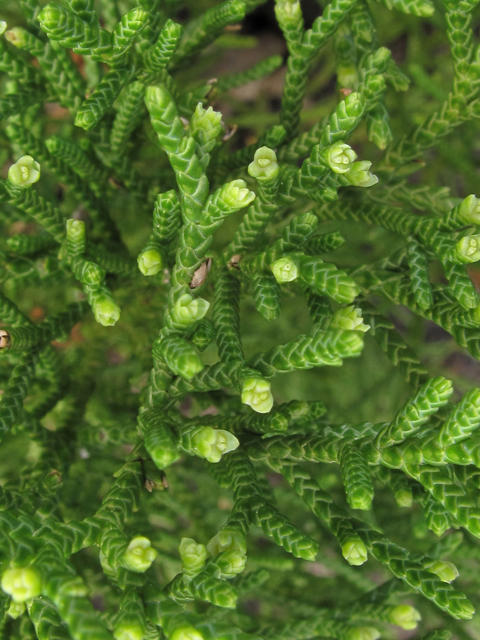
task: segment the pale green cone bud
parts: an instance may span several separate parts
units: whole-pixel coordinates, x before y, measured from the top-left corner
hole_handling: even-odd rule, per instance
[[[144,636],[145,630],[140,624],[130,623],[125,623],[120,625],[114,629],[113,634],[115,640],[143,640]]]
[[[480,203],[476,196],[472,194],[465,198],[460,205],[458,214],[461,221],[467,224],[471,224],[480,225]]]
[[[219,200],[220,199],[224,203],[224,207],[233,211],[246,207],[251,204],[255,198],[255,193],[247,188],[245,181],[238,179],[225,184],[222,188]]]
[[[454,245],[456,246],[451,251],[453,261],[465,264],[477,262],[480,260],[480,235],[467,235]]]
[[[15,185],[26,189],[39,180],[40,176],[40,166],[29,154],[21,157],[18,161],[9,168],[8,175],[8,180]]]
[[[348,65],[339,65],[337,68],[337,79],[338,85],[342,88],[351,88],[357,85],[358,81],[358,73],[356,67]]]
[[[279,172],[279,168],[275,152],[271,149],[265,146],[256,151],[255,153],[253,162],[248,165],[248,174],[261,182],[265,182],[270,181],[277,177]]]
[[[342,554],[345,559],[350,565],[355,566],[359,566],[363,564],[367,561],[368,557],[367,549],[362,541],[358,540],[349,540],[342,545]]]
[[[326,159],[330,168],[334,173],[343,174],[348,173],[357,157],[357,155],[349,145],[342,142],[337,142],[330,146],[326,151]]]
[[[211,556],[215,556],[225,551],[236,551],[242,555],[246,555],[246,540],[244,535],[240,532],[238,530],[225,528],[219,531],[207,544],[207,550]]]
[[[132,539],[123,555],[122,562],[123,566],[129,570],[136,573],[142,573],[148,570],[158,554],[156,550],[152,548],[150,540],[148,538],[141,536],[137,536]]]
[[[301,7],[299,2],[294,0],[276,0],[275,5],[275,12],[278,22],[284,23],[285,22],[292,22],[296,24],[302,17]]]
[[[0,35],[4,35],[3,34],[7,28],[7,23],[4,21],[0,21]]]
[[[42,583],[40,574],[34,568],[28,567],[26,568],[17,568],[9,569],[3,573],[1,581],[1,587],[4,592],[11,596],[12,600],[16,603],[21,603],[36,597],[40,595],[41,591]]]
[[[262,378],[247,378],[244,382],[242,386],[241,400],[243,404],[247,404],[258,413],[269,413],[273,406],[273,397],[271,393],[271,386],[269,382]]]
[[[23,602],[19,603],[15,602],[12,601],[8,609],[7,613],[12,619],[16,619],[22,615],[25,611],[25,605]]]
[[[151,276],[155,275],[160,272],[163,267],[163,263],[162,256],[159,251],[154,249],[150,249],[139,254],[137,261],[139,269],[144,276]]]
[[[408,508],[412,506],[413,502],[413,497],[412,492],[408,489],[401,489],[396,491],[394,495],[396,502],[399,507]]]
[[[85,237],[85,222],[81,221],[82,220],[69,219],[66,224],[67,234],[67,238],[75,242],[82,241]]]
[[[355,308],[353,305],[348,307],[337,310],[332,316],[328,329],[340,329],[364,332],[367,332],[370,328],[370,326],[363,323],[362,314],[362,310],[359,308]]]
[[[453,581],[458,577],[459,573],[456,567],[453,563],[445,561],[437,560],[431,560],[423,564],[428,571],[436,574],[440,579],[441,581],[449,583]]]
[[[176,628],[170,635],[168,640],[204,640],[203,635],[193,627],[188,625],[187,625]]]
[[[281,284],[293,281],[299,276],[299,270],[297,265],[294,259],[288,256],[284,256],[286,257],[281,258],[270,265],[270,269],[272,270],[274,276],[277,283]]]
[[[216,463],[220,461],[222,455],[234,450],[239,446],[239,441],[235,436],[226,430],[216,429],[207,426],[201,429],[198,433],[193,436],[192,441],[195,452],[212,463]]]
[[[174,306],[172,315],[175,321],[186,327],[203,318],[209,309],[210,303],[201,298],[194,298],[189,294],[183,294],[176,302]]]
[[[77,112],[75,119],[75,126],[82,128],[87,131],[95,122],[95,116],[93,111],[86,111],[84,112]]]
[[[241,553],[237,550],[230,550],[222,553],[218,560],[219,565],[222,570],[223,578],[230,579],[243,572],[246,566],[247,556]]]
[[[197,143],[201,146],[204,153],[210,152],[215,147],[215,140],[222,130],[221,122],[222,118],[222,113],[214,111],[212,107],[208,107],[208,109],[204,110],[202,103],[198,103],[190,121],[190,132]]]
[[[348,631],[345,635],[345,640],[378,640],[381,634],[376,628],[372,627],[363,626],[361,627],[354,627]]]
[[[194,539],[188,538],[182,538],[181,542],[179,546],[179,551],[182,562],[182,569],[185,576],[192,577],[201,572],[205,564],[207,556],[207,548],[202,544],[198,544]]]
[[[121,311],[117,304],[112,300],[104,296],[101,296],[94,301],[93,306],[94,315],[97,322],[103,326],[114,326],[119,319]]]
[[[205,366],[200,357],[192,345],[191,351],[185,352],[178,356],[173,364],[171,364],[172,371],[187,380],[191,380],[195,375],[203,370]]]
[[[15,27],[5,33],[5,38],[14,46],[18,48],[22,49],[26,46],[28,33],[26,30],[20,27]]]
[[[389,621],[405,630],[413,630],[418,626],[418,622],[421,620],[421,616],[420,612],[410,605],[399,605],[392,609],[389,615]]]
[[[82,270],[81,276],[81,280],[83,284],[91,285],[100,284],[105,279],[106,273],[104,269],[95,263],[89,262],[85,266]]]
[[[368,161],[361,161],[359,162],[355,162],[351,165],[351,169],[346,175],[347,180],[349,181],[351,185],[364,188],[372,186],[378,182],[378,177],[369,171],[372,163]]]

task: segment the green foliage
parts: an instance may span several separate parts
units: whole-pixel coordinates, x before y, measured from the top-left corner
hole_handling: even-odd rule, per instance
[[[480,391],[477,386],[480,351],[480,204],[472,191],[478,181],[478,121],[480,114],[479,0],[319,0],[318,7],[292,0],[274,0],[270,16],[283,36],[283,44],[256,57],[232,71],[226,49],[257,48],[244,16],[262,9],[263,0],[174,1],[6,0],[0,31],[0,227],[0,638],[29,640],[307,640],[319,637],[353,640],[404,637],[386,625],[419,632],[427,640],[478,638],[480,503]],[[271,110],[262,87],[283,85]],[[242,86],[262,88],[245,102]]]

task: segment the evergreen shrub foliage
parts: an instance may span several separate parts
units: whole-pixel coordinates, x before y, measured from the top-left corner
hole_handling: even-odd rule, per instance
[[[480,301],[474,285],[480,258],[480,202],[473,193],[479,174],[471,160],[478,151],[480,72],[477,0],[319,0],[318,5],[289,0],[270,3],[286,55],[265,55],[236,72],[218,62],[264,42],[236,26],[256,23],[265,0],[179,2],[170,0],[12,0],[3,2],[0,45],[1,276],[0,311],[0,637],[15,640],[299,640],[320,637],[354,640],[400,637],[401,629],[433,639],[480,637],[474,614],[480,586],[480,388],[474,387],[480,353]],[[273,78],[283,86],[278,114],[262,91]],[[254,80],[261,93],[245,104],[241,87]],[[443,338],[438,344],[422,343],[424,334]]]

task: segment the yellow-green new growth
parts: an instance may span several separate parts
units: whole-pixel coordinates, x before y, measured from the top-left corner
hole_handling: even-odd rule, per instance
[[[31,185],[38,181],[40,177],[40,166],[29,154],[21,157],[18,161],[9,168],[8,175],[8,179],[12,184],[25,189],[31,187]]]
[[[1,587],[4,592],[11,596],[14,603],[22,603],[27,601],[40,595],[42,588],[42,580],[38,571],[30,567],[24,568],[14,568],[6,570],[2,575],[1,582]]]
[[[122,558],[122,563],[124,567],[133,572],[138,573],[142,573],[148,570],[157,556],[158,554],[156,550],[152,548],[150,540],[148,538],[141,536],[137,536],[131,540]]]
[[[214,429],[211,427],[204,427],[192,437],[192,442],[195,453],[213,463],[219,462],[224,454],[234,450],[239,446],[239,441],[235,436],[226,430],[218,429]]]
[[[253,410],[259,413],[268,413],[272,409],[273,403],[273,397],[271,393],[271,386],[269,382],[262,378],[249,377],[243,383],[242,388],[241,399],[242,403],[249,405]]]

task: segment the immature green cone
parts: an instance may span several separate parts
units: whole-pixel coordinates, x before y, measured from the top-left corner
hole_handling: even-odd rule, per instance
[[[211,427],[205,427],[192,437],[192,441],[195,452],[200,456],[212,463],[218,463],[223,455],[234,450],[239,446],[239,441],[234,435],[227,431],[220,429],[214,429]]]
[[[334,173],[345,174],[352,170],[352,165],[358,156],[348,144],[341,142],[337,142],[326,149],[326,159],[330,168]]]
[[[194,298],[189,294],[182,294],[176,302],[173,308],[172,316],[177,323],[186,328],[204,317],[209,309],[210,303],[201,298]]]
[[[121,311],[117,304],[112,299],[105,296],[100,296],[94,299],[92,306],[96,321],[103,326],[114,326],[119,319]]]
[[[363,323],[362,310],[351,305],[345,308],[338,309],[333,315],[328,326],[329,329],[340,329],[364,332],[367,332],[370,328],[370,326]]]
[[[144,633],[144,629],[138,625],[132,624],[123,624],[114,630],[114,635],[115,640],[143,640],[145,636]]]
[[[267,147],[265,146],[257,150],[255,153],[253,162],[248,165],[248,174],[261,182],[265,182],[270,181],[277,177],[279,172],[279,168],[275,152]]]
[[[353,566],[359,566],[363,564],[367,561],[368,557],[368,553],[366,547],[362,541],[354,540],[347,540],[341,547],[343,556],[348,563]]]
[[[244,180],[233,180],[222,187],[219,196],[219,200],[224,203],[224,208],[227,210],[234,211],[249,206],[255,198],[255,193],[248,189]]]
[[[458,242],[456,244],[454,248],[450,251],[449,255],[452,261],[459,263],[466,264],[478,262],[480,259],[480,235],[471,236],[467,235]]]
[[[396,625],[405,630],[412,630],[418,627],[418,623],[421,619],[421,615],[419,611],[410,605],[400,605],[393,608],[389,614],[389,619],[391,623]]]
[[[243,381],[241,399],[242,403],[249,405],[255,411],[259,413],[269,413],[273,406],[273,397],[271,393],[271,385],[266,379],[251,377]]]
[[[381,634],[376,628],[372,627],[365,627],[354,627],[345,634],[345,640],[378,640]]]
[[[151,276],[155,275],[160,272],[163,267],[163,259],[161,253],[155,249],[151,248],[141,252],[138,256],[137,261],[139,269],[144,276]]]
[[[25,611],[25,606],[24,602],[17,603],[17,602],[12,601],[7,611],[7,615],[13,619],[16,619],[22,615]]]
[[[15,185],[24,188],[28,188],[40,179],[40,166],[29,154],[21,157],[18,161],[9,168],[8,175],[9,181]]]
[[[194,539],[188,538],[182,538],[179,548],[179,551],[182,562],[182,571],[185,576],[192,577],[201,572],[205,564],[207,557],[207,548],[202,544],[198,544]]]
[[[218,565],[221,567],[222,575],[222,579],[230,579],[243,572],[245,568],[247,559],[246,555],[237,550],[228,550],[221,553],[217,560]]]
[[[239,530],[226,528],[221,530],[207,543],[207,550],[211,555],[215,556],[225,551],[236,551],[243,555],[246,555],[246,542],[245,537]]]
[[[466,197],[458,207],[458,219],[465,224],[469,224],[480,225],[480,204],[479,199],[473,194]]]
[[[132,539],[123,555],[122,560],[123,566],[129,570],[136,573],[143,573],[149,569],[158,554],[156,550],[152,548],[150,540],[148,538],[141,536],[137,536]]]
[[[274,262],[270,266],[276,281],[280,284],[288,283],[295,280],[299,274],[299,270],[296,262],[293,258],[286,256]]]
[[[25,568],[15,568],[9,569],[3,573],[1,580],[1,587],[4,592],[11,596],[12,600],[16,603],[22,603],[40,595],[42,587],[42,580],[38,571],[30,567]]]
[[[3,35],[7,28],[7,23],[4,21],[0,21],[0,35]]]
[[[200,101],[197,106],[190,120],[190,133],[200,147],[203,153],[209,153],[214,147],[218,136],[222,130],[221,119],[222,121],[222,113],[214,111],[212,107],[205,109]]]
[[[352,164],[349,172],[345,174],[345,176],[351,185],[364,188],[368,188],[378,183],[378,177],[369,171],[372,163],[368,161],[360,161]]]
[[[204,636],[198,631],[193,627],[189,625],[178,627],[169,635],[169,640],[204,640]]]
[[[395,500],[399,507],[408,508],[412,506],[413,502],[413,498],[412,491],[408,489],[402,489],[397,490],[394,494]]]

